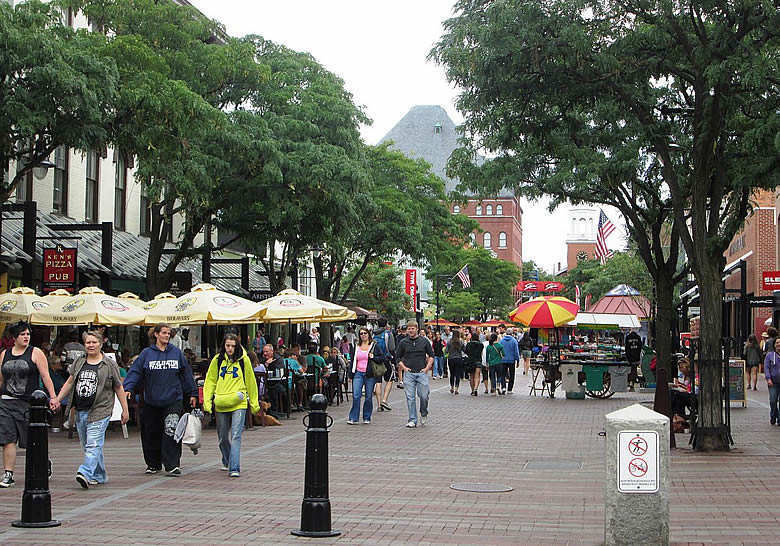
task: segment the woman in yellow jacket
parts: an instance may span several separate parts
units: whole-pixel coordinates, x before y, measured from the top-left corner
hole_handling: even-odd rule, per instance
[[[228,471],[230,477],[240,477],[240,451],[242,434],[247,410],[247,400],[253,414],[259,413],[258,389],[250,359],[234,334],[227,334],[224,339],[222,349],[211,361],[204,384],[204,411],[211,413],[213,405],[216,416],[219,443],[222,459],[222,471]]]

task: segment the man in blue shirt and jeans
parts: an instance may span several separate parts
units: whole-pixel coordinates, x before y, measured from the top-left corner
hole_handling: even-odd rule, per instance
[[[428,402],[430,390],[429,386],[428,375],[434,360],[433,348],[429,340],[419,337],[418,324],[414,321],[408,321],[407,326],[407,337],[400,340],[396,347],[396,359],[399,369],[403,374],[403,379],[409,415],[409,419],[406,428],[417,428],[416,394],[420,399],[420,425],[424,425],[427,419],[428,411]]]

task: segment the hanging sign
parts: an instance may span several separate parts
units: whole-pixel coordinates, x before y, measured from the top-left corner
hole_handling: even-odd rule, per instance
[[[405,269],[405,291],[410,298],[409,310],[416,311],[417,282],[417,271],[414,269]]]
[[[43,248],[43,292],[48,293],[58,289],[64,288],[72,293],[75,292],[76,282],[76,274],[77,252],[77,248],[66,248],[61,245],[54,247],[47,247]]]
[[[522,292],[559,292],[563,290],[563,283],[552,281],[519,281],[516,286],[516,290]]]
[[[780,290],[780,271],[763,271],[762,273],[763,289],[768,291],[771,290]]]

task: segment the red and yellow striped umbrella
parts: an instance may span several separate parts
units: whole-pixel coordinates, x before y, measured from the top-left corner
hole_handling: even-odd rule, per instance
[[[512,321],[521,323],[529,327],[540,328],[552,328],[565,324],[575,318],[579,310],[579,306],[574,302],[562,296],[540,296],[519,305],[509,316]]]

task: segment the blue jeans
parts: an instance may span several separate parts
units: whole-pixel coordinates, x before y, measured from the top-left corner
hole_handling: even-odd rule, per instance
[[[229,412],[216,412],[217,429],[219,441],[219,446],[222,458],[222,464],[228,467],[230,472],[240,472],[240,451],[243,431],[246,415],[246,408]]]
[[[434,356],[434,362],[433,375],[436,376],[441,377],[444,375],[445,367],[445,360],[444,356]]]
[[[366,377],[366,372],[356,371],[353,380],[353,401],[351,409],[349,413],[349,420],[355,422],[359,422],[360,410],[360,404],[365,386],[365,400],[363,406],[363,421],[370,421],[373,411],[373,402],[372,398],[374,386],[376,380],[372,377]]]
[[[94,422],[88,422],[88,417],[89,411],[76,411],[76,426],[81,445],[85,453],[83,462],[76,472],[81,474],[89,481],[96,481],[99,483],[107,483],[107,478],[104,461],[103,450],[105,439],[105,433],[108,426],[110,417],[105,418]]]
[[[778,402],[780,398],[780,385],[774,384],[773,380],[773,386],[768,387],[769,391],[770,418],[770,421],[773,423],[777,422],[779,417],[778,414]]]
[[[497,384],[501,390],[505,390],[504,363],[496,365],[491,365],[489,369],[489,373],[491,385],[491,392],[495,392]]]
[[[420,399],[420,413],[423,417],[428,415],[428,404],[430,391],[428,375],[422,372],[415,373],[410,371],[405,371],[403,375],[403,380],[404,384],[409,416],[409,421],[417,423],[417,415],[416,400],[415,393]]]

